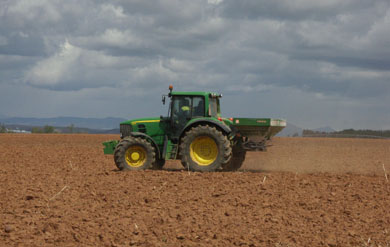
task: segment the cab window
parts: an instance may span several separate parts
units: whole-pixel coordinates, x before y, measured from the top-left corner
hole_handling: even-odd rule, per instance
[[[200,117],[204,117],[205,116],[204,111],[205,113],[205,108],[204,97],[193,97],[192,106],[192,118]]]
[[[179,122],[185,121],[185,119],[190,117],[191,115],[191,99],[190,97],[182,96],[174,96],[172,100],[172,111],[171,109],[172,116],[174,121],[181,121]]]
[[[174,96],[172,100],[172,110],[171,110],[173,118],[177,118],[184,117],[189,118],[204,117],[205,115],[205,102],[204,97],[198,96]]]
[[[214,97],[210,97],[209,100],[209,115],[212,117],[218,118],[219,116],[219,102],[218,98]]]

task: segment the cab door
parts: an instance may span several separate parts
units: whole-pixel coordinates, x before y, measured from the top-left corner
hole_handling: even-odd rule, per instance
[[[181,132],[186,125],[188,121],[194,118],[203,117],[205,116],[205,110],[204,97],[200,96],[173,96],[171,104],[171,123],[172,129],[173,139],[178,138]]]

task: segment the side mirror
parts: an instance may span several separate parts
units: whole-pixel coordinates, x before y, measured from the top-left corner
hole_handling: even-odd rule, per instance
[[[165,105],[166,99],[165,95],[162,96],[162,101],[163,105]]]

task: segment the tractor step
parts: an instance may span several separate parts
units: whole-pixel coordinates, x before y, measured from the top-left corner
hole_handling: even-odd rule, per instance
[[[166,150],[165,155],[165,159],[168,160],[175,160],[177,156],[178,148],[178,144],[175,144],[170,141],[168,141]]]

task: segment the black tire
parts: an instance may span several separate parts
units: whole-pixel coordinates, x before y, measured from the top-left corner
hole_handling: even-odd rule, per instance
[[[156,160],[152,165],[152,169],[155,170],[161,170],[165,164],[165,160],[163,159],[156,159]]]
[[[220,168],[231,160],[232,151],[230,142],[227,138],[222,132],[213,127],[206,125],[201,125],[191,128],[185,135],[182,139],[180,146],[180,151],[181,161],[184,167],[192,171],[198,171],[205,172],[214,171]],[[210,159],[210,164],[202,164],[201,166],[194,156],[194,150],[191,144],[198,142],[197,146],[198,145],[202,146],[198,141],[203,138],[203,139],[208,140],[215,152],[215,159]],[[212,151],[205,149],[207,151],[200,151],[202,152],[209,153]],[[199,156],[199,153],[196,154]]]
[[[226,171],[235,171],[239,169],[242,165],[244,161],[246,156],[246,152],[242,147],[234,146],[232,152],[232,157],[230,161],[226,165],[222,166],[223,170]]]
[[[152,164],[155,163],[155,151],[152,145],[147,141],[145,139],[133,137],[126,137],[121,140],[114,150],[114,160],[117,167],[121,170],[143,170],[147,169],[152,168]],[[137,160],[132,160],[132,155],[130,154],[137,152],[139,157],[143,157],[138,159],[139,163],[136,164]]]

